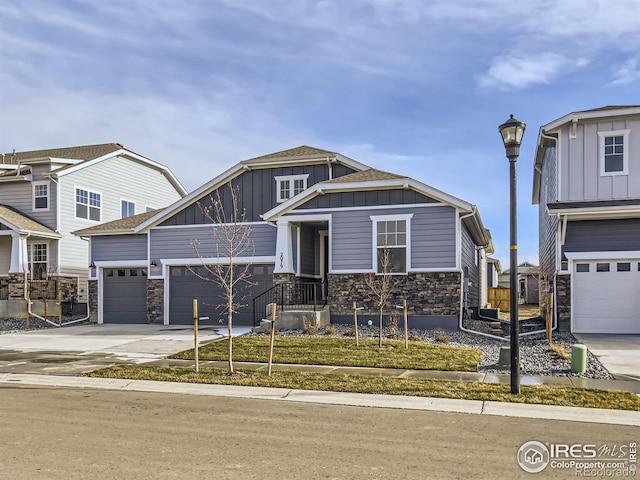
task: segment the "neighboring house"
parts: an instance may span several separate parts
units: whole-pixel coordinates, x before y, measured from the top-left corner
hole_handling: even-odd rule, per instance
[[[29,281],[38,281],[53,276],[60,279],[65,301],[86,303],[88,298],[87,273],[89,250],[87,241],[71,234],[72,231],[165,206],[183,197],[187,192],[167,168],[129,150],[118,144],[105,144],[3,154],[0,165],[0,300],[12,302],[5,310],[4,314],[21,312],[25,307],[25,287]]]
[[[407,299],[411,324],[457,329],[464,309],[477,309],[483,293],[486,301],[486,254],[494,251],[490,234],[484,227],[475,206],[408,177],[377,170],[335,152],[303,146],[243,161],[162,211],[81,230],[75,234],[90,238],[92,261],[95,265],[90,286],[98,322],[120,322],[187,324],[192,322],[192,299],[200,299],[200,315],[208,315],[215,324],[224,321],[225,314],[214,305],[224,303],[220,287],[199,278],[194,272],[203,274],[202,261],[226,264],[228,258],[212,240],[212,223],[203,215],[202,208],[211,205],[210,195],[221,191],[228,218],[231,212],[227,185],[231,180],[239,189],[239,204],[246,214],[246,224],[252,228],[253,252],[234,261],[250,266],[253,284],[246,292],[245,306],[234,317],[235,324],[254,325],[253,301],[275,285],[301,288],[308,284],[323,285],[322,294],[315,294],[314,300],[326,302],[333,322],[353,321],[353,301],[374,313],[377,307],[367,296],[366,278],[380,271],[377,253],[386,248],[390,249],[396,295],[389,304],[390,313],[397,312],[396,305]],[[206,259],[199,258],[191,245],[197,240]],[[133,269],[148,269],[149,277],[132,275]],[[124,318],[122,309],[133,313]],[[296,304],[303,302],[298,294]]]
[[[487,287],[491,288],[499,286],[499,279],[502,272],[502,266],[500,260],[492,258],[487,258]]]
[[[518,286],[518,302],[522,304],[539,304],[539,289],[538,285],[539,271],[539,267],[526,261],[518,264],[518,278],[517,282]],[[503,287],[510,288],[510,268],[498,274],[498,286]]]
[[[608,106],[601,108],[571,113],[540,128],[534,164],[533,203],[539,205],[539,217],[541,278],[555,294],[555,311],[559,327],[579,333],[619,333],[640,334],[640,106]]]

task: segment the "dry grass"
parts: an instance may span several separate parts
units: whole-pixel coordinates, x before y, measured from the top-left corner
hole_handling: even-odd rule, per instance
[[[373,367],[407,369],[475,372],[482,353],[479,349],[411,342],[408,349],[404,349],[404,342],[388,340],[383,342],[383,348],[377,348],[377,340],[367,339],[360,340],[360,347],[356,347],[354,341],[345,338],[295,337],[276,337],[274,349],[273,363],[320,365]],[[268,358],[269,339],[265,337],[240,337],[233,340],[233,356],[235,361],[256,362],[266,362]],[[223,339],[200,347],[198,357],[202,360],[212,360],[223,361],[228,359],[228,339]],[[179,359],[193,359],[193,350],[188,350],[169,357]]]
[[[640,399],[631,392],[626,392],[551,386],[521,386],[521,395],[511,395],[509,385],[474,382],[369,376],[345,375],[293,372],[273,372],[269,378],[265,371],[242,371],[246,375],[236,376],[229,376],[224,369],[202,369],[197,374],[193,368],[179,367],[162,367],[135,365],[120,365],[85,374],[93,377],[116,378],[248,386],[364,393],[401,395],[538,404],[640,411]]]
[[[553,353],[556,357],[565,360],[571,360],[571,353],[565,350],[562,346],[554,344],[549,345],[549,351]]]

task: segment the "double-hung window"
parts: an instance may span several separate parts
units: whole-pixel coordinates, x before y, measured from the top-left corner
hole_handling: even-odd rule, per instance
[[[599,140],[599,148],[600,174],[604,176],[613,175],[623,175],[628,173],[628,151],[629,145],[628,138],[630,130],[621,130],[617,131],[612,131],[598,132]]]
[[[50,183],[47,181],[42,181],[38,182],[33,182],[33,210],[49,210],[49,191]]]
[[[75,193],[75,199],[76,217],[96,221],[101,221],[101,194],[99,193],[80,188],[76,188]]]
[[[136,203],[125,200],[121,200],[121,218],[126,218],[135,215],[135,204]]]
[[[27,249],[29,268],[32,280],[46,280],[48,263],[48,253],[47,249],[48,245],[45,243],[37,243],[33,244],[30,244]]]
[[[410,222],[412,215],[379,216],[370,216],[373,223],[374,239],[374,257],[373,262],[375,266],[375,270],[377,274],[406,274],[410,266]]]
[[[309,176],[307,173],[302,175],[279,176],[275,176],[276,184],[277,203],[281,203],[304,191],[307,187],[307,180]]]

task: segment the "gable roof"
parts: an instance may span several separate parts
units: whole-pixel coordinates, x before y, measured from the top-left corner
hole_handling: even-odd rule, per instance
[[[20,152],[7,153],[3,154],[4,162],[12,164],[25,163],[30,160],[48,158],[55,158],[79,160],[88,160],[100,157],[125,148],[117,143],[102,144],[79,146]]]
[[[369,169],[322,182],[325,184],[340,184],[349,183],[372,182],[387,180],[409,179],[409,177],[399,175],[392,173],[371,168]]]
[[[547,148],[556,146],[557,138],[557,130],[567,124],[587,120],[593,120],[605,118],[610,119],[616,117],[624,117],[634,115],[640,115],[640,105],[610,105],[587,110],[572,112],[549,123],[540,127],[533,163],[534,168],[532,194],[532,204],[538,204],[540,195],[541,171],[544,160],[544,155]]]
[[[167,167],[125,148],[116,142],[115,143],[101,144],[69,147],[3,154],[3,160],[1,165],[15,165],[22,164],[27,165],[45,160],[59,160],[66,164],[53,170],[49,173],[55,177],[60,177],[105,160],[118,156],[124,156],[144,164],[161,172],[173,186],[180,195],[185,196],[187,192],[171,171]],[[6,181],[19,178],[11,171],[9,175],[5,173]]]
[[[103,223],[90,227],[72,232],[74,235],[81,236],[90,236],[109,235],[129,233],[134,233],[135,228],[162,210],[163,209],[157,209],[152,211],[138,214],[112,221]]]
[[[135,231],[140,231],[160,223],[167,218],[184,208],[196,202],[204,196],[214,191],[221,186],[232,180],[246,171],[290,164],[297,164],[340,163],[358,171],[370,168],[366,165],[337,153],[313,147],[304,145],[297,147],[242,161],[196,189],[184,197],[152,217],[138,227]]]
[[[53,238],[60,238],[60,234],[12,208],[12,207],[5,205],[0,205],[0,222],[8,227],[12,230],[22,234],[31,234]]]

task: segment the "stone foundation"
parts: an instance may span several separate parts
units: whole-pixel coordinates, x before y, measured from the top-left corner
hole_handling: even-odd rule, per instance
[[[147,279],[147,318],[150,323],[155,323],[162,324],[164,321],[164,279]]]
[[[556,289],[555,296],[558,324],[558,331],[562,331],[569,332],[571,323],[571,275],[558,275],[556,278]]]
[[[90,316],[90,320],[93,322],[97,321],[98,295],[98,284],[97,280],[88,279],[88,304]]]
[[[391,288],[392,294],[383,313],[385,317],[396,315],[401,316],[401,310],[394,307],[402,304],[403,299],[407,300],[409,324],[424,324],[432,320],[436,323],[443,321],[448,324],[456,324],[460,314],[461,282],[461,274],[457,272],[436,272],[432,273],[411,273],[407,275],[391,277]],[[332,318],[341,319],[353,314],[353,301],[356,301],[358,307],[365,307],[358,313],[364,317],[378,316],[377,300],[366,283],[370,274],[332,274],[328,276],[329,302]]]

